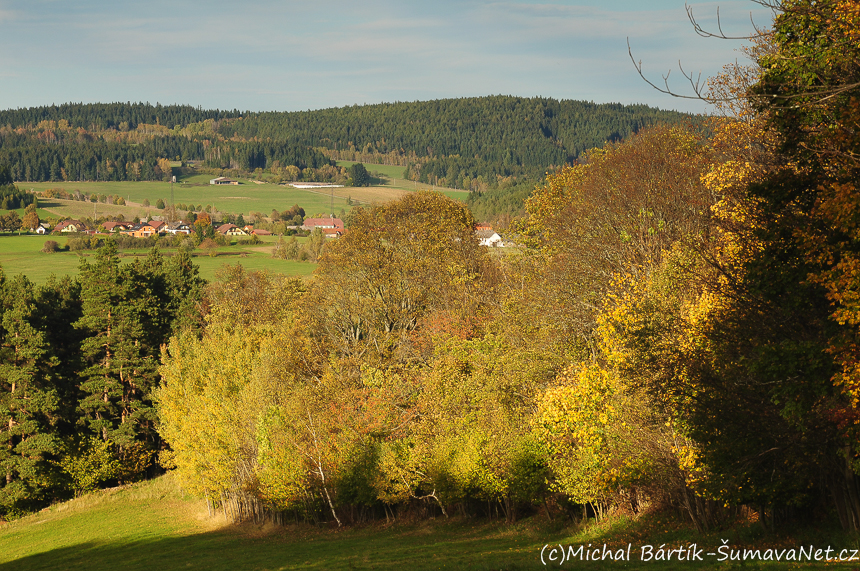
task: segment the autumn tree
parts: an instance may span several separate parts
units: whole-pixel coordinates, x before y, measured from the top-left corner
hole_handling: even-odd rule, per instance
[[[750,190],[768,216],[767,237],[780,258],[792,257],[797,268],[792,289],[807,294],[807,303],[816,309],[814,327],[808,332],[812,342],[833,360],[827,365],[822,364],[822,374],[832,379],[832,387],[818,382],[806,390],[817,390],[822,424],[840,435],[829,439],[826,484],[844,528],[860,529],[860,451],[857,447],[860,385],[857,326],[860,309],[857,270],[859,265],[857,214],[860,210],[856,182],[860,169],[860,140],[856,129],[860,91],[858,32],[860,7],[856,1],[814,2],[795,0],[783,2],[773,28],[774,50],[759,59],[764,73],[749,95],[781,142],[777,150],[782,167]]]
[[[40,224],[40,220],[38,214],[35,212],[28,212],[24,217],[22,221],[22,227],[28,230],[32,231],[38,228]]]
[[[540,336],[558,353],[588,354],[601,304],[615,275],[644,275],[660,260],[662,253],[676,241],[693,237],[706,231],[714,196],[699,179],[708,166],[712,152],[703,134],[695,129],[681,126],[656,126],[642,131],[628,140],[590,151],[579,164],[565,167],[550,175],[525,203],[527,215],[521,226],[523,240],[529,249],[515,270],[517,289],[511,291],[511,302],[519,309],[511,315],[525,328],[527,323],[542,324],[528,336],[536,342]]]
[[[417,328],[421,319],[435,310],[448,310],[460,315],[476,315],[487,301],[494,276],[492,264],[485,251],[479,248],[474,231],[474,220],[466,207],[437,193],[419,192],[409,194],[396,201],[367,210],[360,208],[353,210],[349,232],[326,247],[321,257],[317,283],[312,292],[314,319],[325,336],[342,355],[360,357],[373,364],[374,359],[405,358],[410,334]]]

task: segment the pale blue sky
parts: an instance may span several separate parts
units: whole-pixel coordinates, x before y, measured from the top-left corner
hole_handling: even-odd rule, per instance
[[[499,94],[644,104],[697,112],[706,110],[705,104],[674,99],[655,92],[638,77],[627,53],[627,37],[649,76],[656,80],[670,68],[676,76],[679,58],[687,70],[712,76],[726,63],[741,57],[736,51],[743,43],[697,37],[687,19],[683,0],[451,1],[366,0],[362,2],[319,0],[313,3],[288,0],[211,1],[169,0],[0,0],[0,109],[68,102],[142,101],[199,105],[205,108],[290,111],[357,104]],[[769,25],[772,14],[748,0],[731,0],[723,2],[690,3],[704,26],[715,25],[718,5],[725,31],[736,36],[751,33],[750,13],[758,25]],[[673,85],[683,91],[680,74]]]

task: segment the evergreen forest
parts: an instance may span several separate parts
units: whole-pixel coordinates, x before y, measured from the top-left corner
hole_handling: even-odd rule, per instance
[[[655,122],[692,120],[689,116],[640,105],[600,104],[539,98],[492,96],[488,97],[356,106],[303,112],[265,113],[206,111],[189,107],[123,103],[107,104],[75,104],[0,111],[0,164],[8,164],[14,181],[112,180],[170,180],[170,161],[201,161],[207,168],[253,172],[259,169],[285,180],[326,180],[333,175],[329,167],[334,159],[404,166],[403,178],[440,186],[478,191],[518,183],[533,186],[551,169],[573,162],[587,149],[623,138]]]

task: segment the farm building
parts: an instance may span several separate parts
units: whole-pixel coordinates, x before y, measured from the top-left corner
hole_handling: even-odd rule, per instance
[[[218,177],[210,180],[210,185],[238,185],[239,183],[238,181],[234,181],[228,178],[224,177]]]

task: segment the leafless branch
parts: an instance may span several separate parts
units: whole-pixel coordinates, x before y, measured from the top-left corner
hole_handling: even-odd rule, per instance
[[[659,92],[678,98],[702,100],[709,103],[713,103],[713,99],[704,94],[706,85],[702,82],[700,73],[696,78],[692,73],[687,74],[684,70],[679,59],[679,68],[681,73],[690,84],[695,95],[683,95],[674,91],[669,87],[668,80],[671,74],[671,70],[661,77],[663,78],[664,87],[659,86],[647,78],[642,71],[642,64],[641,60],[637,62],[632,54],[632,50],[628,37],[628,53],[633,64],[641,78],[649,85]]]
[[[729,36],[722,30],[719,6],[716,11],[717,19],[717,25],[718,33],[708,31],[701,26],[696,19],[693,13],[693,8],[690,4],[685,4],[685,8],[688,17],[696,33],[701,36],[707,38],[713,38],[729,40],[748,40],[766,36],[769,32],[765,29],[758,26],[755,22],[750,12],[750,21],[756,33],[752,35],[736,36]],[[781,3],[774,0],[751,0],[755,3],[767,7],[776,12],[780,9]]]

